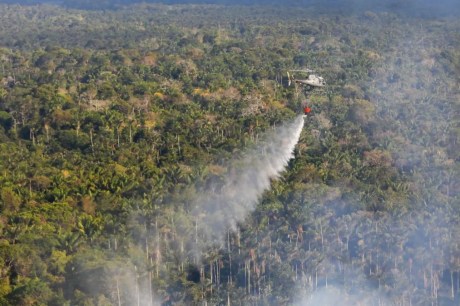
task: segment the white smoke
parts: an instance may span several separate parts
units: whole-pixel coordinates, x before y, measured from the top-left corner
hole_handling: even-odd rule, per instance
[[[392,305],[376,290],[368,290],[368,288],[362,288],[351,293],[342,287],[329,286],[321,289],[304,298],[299,302],[294,305],[299,306],[333,306],[337,305],[346,306],[379,306]]]
[[[204,192],[195,203],[194,215],[198,224],[208,240],[211,236],[215,239],[221,240],[227,230],[236,228],[237,223],[242,221],[254,208],[263,192],[269,189],[271,180],[278,178],[293,155],[295,146],[299,139],[304,123],[304,115],[297,117],[294,121],[276,128],[265,135],[255,148],[248,150],[243,157],[235,159],[229,162],[229,171],[222,176],[214,190]]]

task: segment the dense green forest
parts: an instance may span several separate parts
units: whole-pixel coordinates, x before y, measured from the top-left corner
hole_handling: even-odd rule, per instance
[[[0,4],[0,305],[259,305],[338,305],[402,305],[456,305],[460,304],[460,204],[459,200],[460,18],[405,17],[388,11],[324,14],[309,8],[242,6],[140,4],[112,10],[79,10],[56,6]],[[191,203],[214,191],[218,181],[234,170],[228,161],[260,143],[265,133],[294,118],[307,103],[312,109],[285,173],[262,196],[254,212],[211,244],[198,230]],[[327,87],[306,92],[301,87],[287,86],[287,70],[311,68],[326,79]]]

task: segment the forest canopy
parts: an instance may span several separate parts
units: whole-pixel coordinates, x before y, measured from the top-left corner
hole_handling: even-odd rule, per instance
[[[460,18],[437,15],[427,18],[421,9],[409,17],[400,15],[413,1],[391,1],[377,9],[355,10],[361,2],[355,0],[349,10],[285,6],[141,3],[104,9],[105,1],[88,8],[86,0],[37,5],[27,0],[19,4],[0,4],[0,283],[0,305],[200,305],[205,302],[215,305],[291,305],[295,304],[332,305],[339,299],[348,305],[458,305],[460,298],[459,166],[460,54]],[[269,182],[270,188],[258,198],[257,205],[221,237],[210,237],[202,231],[197,218],[209,218],[194,214],[193,202],[220,196],[224,180],[246,166],[228,161],[267,155],[260,149],[269,134],[300,114],[305,105],[311,108],[293,155],[281,177]],[[309,68],[325,78],[327,87],[306,92],[305,88],[288,84],[287,71]]]
[[[285,1],[273,0],[258,1],[250,0],[102,0],[98,1],[80,0],[0,0],[0,3],[28,5],[45,4],[59,5],[67,8],[88,9],[117,9],[134,4],[147,3],[155,3],[172,5],[181,4],[209,4],[226,5],[261,6],[307,8],[311,8],[324,14],[339,13],[344,14],[361,13],[367,10],[380,11],[390,11],[402,15],[431,17],[448,16],[458,16],[460,13],[460,6],[457,0],[440,0],[435,2],[428,0],[383,0],[378,2],[369,0],[349,0],[345,1],[331,0],[283,0]]]

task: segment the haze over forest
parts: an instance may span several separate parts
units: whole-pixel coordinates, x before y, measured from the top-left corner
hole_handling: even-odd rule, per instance
[[[56,4],[68,7],[87,9],[96,8],[113,8],[125,5],[140,3],[186,4],[207,4],[230,5],[282,6],[307,7],[315,7],[316,9],[327,10],[324,12],[333,12],[340,11],[350,13],[348,12],[367,10],[388,10],[397,13],[401,13],[413,15],[416,14],[433,15],[437,14],[446,15],[452,15],[459,14],[460,8],[458,1],[454,0],[443,0],[439,1],[421,0],[385,0],[381,1],[359,0],[346,0],[348,1],[332,0],[321,1],[315,0],[294,0],[278,1],[274,0],[262,1],[238,0],[231,1],[227,0],[166,0],[162,1],[156,0],[107,0],[99,1],[77,0],[1,0],[0,3],[19,4],[28,5],[49,3],[50,4]]]
[[[0,305],[129,305],[297,305],[301,306],[438,305],[460,305],[460,2],[452,0],[318,1],[176,1],[0,0]],[[311,74],[325,78],[324,88],[305,85]]]

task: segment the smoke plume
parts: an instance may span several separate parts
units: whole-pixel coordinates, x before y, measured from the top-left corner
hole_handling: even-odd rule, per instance
[[[432,32],[432,22],[422,20],[420,24],[408,24],[389,44],[394,48],[382,49],[383,65],[373,68],[372,79],[368,85],[368,98],[377,107],[376,118],[388,123],[386,130],[368,129],[374,140],[392,156],[395,167],[402,173],[407,173],[408,195],[411,199],[405,207],[393,208],[395,212],[368,212],[362,211],[345,214],[340,212],[340,203],[331,203],[326,214],[314,216],[318,219],[324,216],[330,228],[321,233],[329,236],[319,248],[326,257],[305,280],[304,297],[298,299],[298,305],[416,305],[458,305],[459,297],[457,283],[459,279],[456,266],[458,233],[457,229],[458,212],[456,202],[450,190],[458,184],[455,178],[458,171],[450,169],[458,156],[452,148],[456,141],[450,140],[456,112],[454,99],[458,94],[458,84],[455,80],[455,65],[444,56],[458,49],[458,42],[449,30],[435,36]],[[341,234],[343,242],[336,243],[339,229],[346,229],[347,233]],[[383,145],[385,139],[391,140],[389,144]],[[389,25],[390,21],[381,19]],[[347,203],[351,208],[353,203]]]

